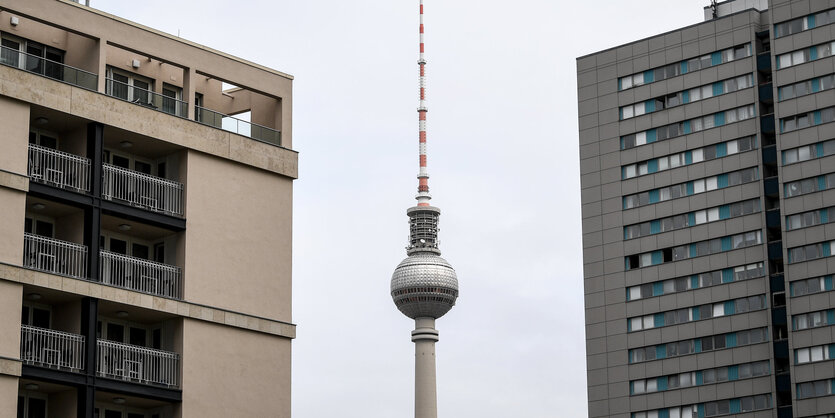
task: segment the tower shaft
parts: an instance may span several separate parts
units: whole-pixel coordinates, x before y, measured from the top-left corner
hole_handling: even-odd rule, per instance
[[[436,319],[427,317],[415,318],[416,328],[412,333],[412,340],[415,344],[415,418],[437,418],[437,399],[436,376],[435,344],[439,339],[439,333],[434,327]]]
[[[424,41],[423,0],[420,0],[420,23],[419,32],[420,36],[419,57],[418,63],[419,67],[419,105],[418,109],[419,119],[419,171],[418,178],[419,182],[417,199],[418,203],[417,206],[429,206],[429,201],[432,197],[429,193],[427,163],[426,117],[428,110],[425,105],[426,95],[426,75],[425,71],[426,61],[424,55],[425,50]]]

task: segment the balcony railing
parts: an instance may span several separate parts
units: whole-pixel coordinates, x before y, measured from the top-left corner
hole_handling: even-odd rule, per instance
[[[32,181],[48,184],[81,192],[90,192],[90,160],[86,158],[34,144],[29,144],[28,175]]]
[[[4,46],[0,46],[0,64],[20,69],[80,87],[93,91],[97,90],[98,78],[96,74],[64,64]]]
[[[84,336],[58,331],[26,325],[21,325],[21,359],[23,363],[27,364],[78,372],[84,369],[84,348],[85,340]]]
[[[187,117],[188,107],[188,103],[176,98],[144,89],[116,80],[110,78],[106,78],[106,93],[111,96],[136,104],[149,108],[185,118]]]
[[[109,200],[119,200],[135,206],[154,211],[182,217],[183,213],[183,192],[184,188],[181,183],[108,164],[103,164],[102,197]]]
[[[178,267],[102,250],[100,261],[102,283],[149,294],[177,299],[181,299],[181,271]]]
[[[281,146],[281,132],[274,129],[239,119],[231,116],[198,106],[195,106],[195,118],[197,122],[235,133],[277,146]]]
[[[179,386],[179,357],[177,353],[103,340],[97,340],[97,375],[105,377],[146,384],[159,385],[172,388]]]
[[[87,278],[87,259],[88,251],[86,246],[24,232],[24,252],[23,267],[76,278]]]

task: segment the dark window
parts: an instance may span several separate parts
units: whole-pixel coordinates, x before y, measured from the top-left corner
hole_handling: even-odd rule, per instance
[[[32,321],[31,325],[42,328],[50,328],[50,312],[47,310],[36,308],[32,308]]]
[[[145,347],[147,339],[147,333],[145,329],[130,327],[130,335],[129,344]]]
[[[135,161],[134,164],[134,169],[139,172],[140,172],[151,175],[151,164],[139,161]]]
[[[112,164],[119,167],[127,169],[130,169],[130,161],[128,158],[116,155],[112,155]]]
[[[28,400],[28,414],[27,418],[46,418],[46,400],[42,399],[32,398],[30,397]]]
[[[118,254],[127,255],[127,242],[119,239],[114,238],[110,238],[110,251]]]
[[[51,223],[38,220],[35,223],[36,228],[35,229],[35,233],[42,236],[49,237],[53,237],[53,226]]]
[[[141,244],[133,243],[132,246],[132,256],[143,259],[149,259],[149,247]]]
[[[120,342],[124,342],[124,326],[118,324],[108,323],[107,326],[107,340],[111,341]]]

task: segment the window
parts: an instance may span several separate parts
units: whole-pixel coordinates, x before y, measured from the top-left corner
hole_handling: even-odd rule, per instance
[[[152,102],[153,80],[136,74],[108,67],[107,72],[107,94],[130,102],[150,107],[156,108],[156,105]]]
[[[6,65],[18,68],[48,77],[63,80],[63,69],[64,51],[29,40],[12,36],[4,33],[1,40],[0,64]]]
[[[21,391],[18,396],[17,415],[20,418],[47,418],[47,398],[45,394],[33,391]]]
[[[165,83],[163,83],[162,96],[163,94],[162,105],[162,111],[171,114],[179,116],[185,116],[185,109],[181,102],[182,100],[182,88]]]

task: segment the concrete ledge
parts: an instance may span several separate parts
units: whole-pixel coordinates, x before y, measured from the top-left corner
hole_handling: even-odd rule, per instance
[[[0,375],[7,375],[17,377],[21,377],[22,363],[19,359],[13,359],[2,357],[0,357]]]
[[[16,190],[23,192],[29,192],[29,179],[27,176],[2,170],[0,170],[0,187],[4,187]]]
[[[250,138],[133,104],[96,92],[77,87],[8,66],[0,66],[0,94],[29,103],[53,109],[76,116],[140,134],[173,144],[230,160],[296,179],[298,175],[298,153],[292,150],[263,143]]]
[[[32,285],[88,297],[92,297],[138,307],[209,322],[292,339],[296,337],[296,325],[284,322],[221,309],[188,302],[175,300],[104,285],[94,282],[66,277],[40,272],[6,264],[0,264],[0,280]]]

